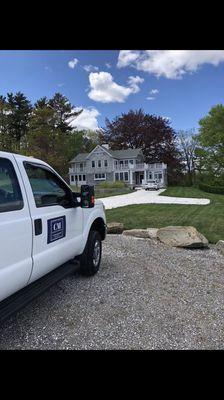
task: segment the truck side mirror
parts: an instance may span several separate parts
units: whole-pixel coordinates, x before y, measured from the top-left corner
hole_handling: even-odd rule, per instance
[[[94,207],[95,198],[94,197],[94,186],[85,185],[81,185],[81,207],[84,208],[90,208]]]

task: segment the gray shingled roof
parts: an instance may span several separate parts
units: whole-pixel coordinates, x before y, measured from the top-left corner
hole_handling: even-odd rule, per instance
[[[81,153],[79,154],[70,161],[72,162],[84,162],[89,153]]]
[[[140,149],[133,149],[119,150],[115,150],[105,149],[107,152],[111,154],[113,158],[119,159],[130,158],[134,158],[138,156],[138,155],[142,153],[142,150]],[[81,153],[79,154],[70,161],[72,162],[84,162],[90,153]]]
[[[113,157],[118,159],[129,158],[134,158],[138,156],[138,155],[142,153],[142,150],[140,149],[128,149],[124,150],[109,150],[109,152]]]

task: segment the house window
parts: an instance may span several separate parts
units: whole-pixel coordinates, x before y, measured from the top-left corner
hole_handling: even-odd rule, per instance
[[[124,160],[126,161],[124,162],[126,167],[128,166],[128,160]]]
[[[120,174],[120,180],[123,181],[124,179],[124,175],[122,171]]]
[[[94,180],[106,180],[106,174],[102,173],[98,173],[100,174],[94,174]]]
[[[83,169],[83,163],[80,163],[80,171],[84,170]]]
[[[108,165],[108,161],[106,160],[104,160],[104,166],[107,167]]]
[[[114,161],[114,165],[117,166],[118,162],[116,161]]]
[[[119,179],[119,173],[115,173],[115,181],[118,181]]]
[[[77,183],[78,179],[78,176],[76,174],[75,176],[75,180]]]
[[[82,175],[79,175],[79,181],[82,181]]]
[[[133,160],[129,160],[129,163],[133,165],[134,163],[134,161]]]
[[[154,178],[157,179],[161,180],[162,178],[162,173],[160,172],[156,173],[154,173]]]
[[[92,161],[92,168],[95,168],[95,161]]]
[[[71,175],[71,181],[74,182],[74,175]]]
[[[83,181],[86,181],[86,177],[87,176],[83,175]]]
[[[98,160],[98,167],[101,168],[101,160]]]
[[[129,176],[128,172],[125,172],[124,175],[125,181],[128,181],[129,180]]]
[[[152,172],[149,172],[148,175],[148,179],[151,180],[153,179],[152,174]]]

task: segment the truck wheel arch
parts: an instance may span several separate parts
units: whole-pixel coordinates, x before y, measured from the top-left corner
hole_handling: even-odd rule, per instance
[[[98,218],[95,219],[90,228],[90,231],[97,231],[99,232],[101,236],[101,240],[104,240],[106,236],[106,226],[104,221],[103,218],[98,217]]]

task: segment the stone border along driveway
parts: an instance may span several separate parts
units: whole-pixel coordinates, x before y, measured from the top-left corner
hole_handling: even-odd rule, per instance
[[[120,207],[136,204],[172,204],[207,205],[210,203],[210,199],[186,198],[175,197],[161,196],[158,195],[167,189],[161,189],[157,191],[146,191],[142,189],[134,192],[134,193],[122,195],[113,196],[99,199],[104,203],[106,209],[110,209]]]

